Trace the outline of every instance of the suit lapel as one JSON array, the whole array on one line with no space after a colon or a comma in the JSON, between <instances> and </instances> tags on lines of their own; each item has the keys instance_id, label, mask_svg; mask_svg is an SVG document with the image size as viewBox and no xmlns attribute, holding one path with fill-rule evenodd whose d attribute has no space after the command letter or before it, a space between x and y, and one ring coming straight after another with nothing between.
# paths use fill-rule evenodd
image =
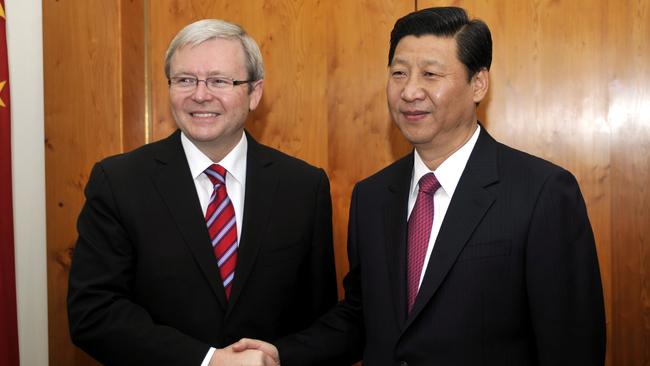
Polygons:
<instances>
[{"instance_id":1,"label":"suit lapel","mask_svg":"<svg viewBox=\"0 0 650 366\"><path fill-rule=\"evenodd\" d=\"M273 160L255 140L247 132L248 145L244 210L242 228L238 251L238 257L232 291L229 303L227 317L239 298L247 280L253 268L272 211L276 188L280 177L273 166Z\"/></svg>"},{"instance_id":2,"label":"suit lapel","mask_svg":"<svg viewBox=\"0 0 650 366\"><path fill-rule=\"evenodd\" d=\"M478 139L459 182L444 219L433 249L420 289L411 313L406 322L406 328L410 325L433 296L455 263L458 256L466 244L475 228L480 222L496 198L484 188L498 181L496 143L483 128L482 128Z\"/></svg>"},{"instance_id":3,"label":"suit lapel","mask_svg":"<svg viewBox=\"0 0 650 366\"><path fill-rule=\"evenodd\" d=\"M161 196L199 267L221 305L225 310L227 303L224 290L217 267L217 263L211 248L209 236L189 167L180 140L180 131L176 132L163 141L156 157L157 168L152 176L153 182Z\"/></svg>"},{"instance_id":4,"label":"suit lapel","mask_svg":"<svg viewBox=\"0 0 650 366\"><path fill-rule=\"evenodd\" d=\"M395 173L388 184L388 201L384 209L385 231L385 239L387 266L389 270L391 291L396 318L400 327L404 325L406 310L406 259L407 229L406 222L409 191L413 165L413 152L397 162Z\"/></svg>"}]
</instances>

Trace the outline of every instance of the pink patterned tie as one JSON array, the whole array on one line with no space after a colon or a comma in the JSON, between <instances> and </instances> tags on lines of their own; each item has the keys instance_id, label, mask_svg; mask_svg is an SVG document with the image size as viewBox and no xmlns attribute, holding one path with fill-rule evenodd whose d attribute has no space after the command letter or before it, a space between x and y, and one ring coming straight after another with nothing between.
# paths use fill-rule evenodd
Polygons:
<instances>
[{"instance_id":1,"label":"pink patterned tie","mask_svg":"<svg viewBox=\"0 0 650 366\"><path fill-rule=\"evenodd\" d=\"M226 294L226 298L229 299L235 272L235 268L237 259L237 250L238 246L236 220L233 206L227 194L225 182L226 176L226 169L217 164L214 164L204 171L214 186L214 190L210 198L205 216L208 229L212 244L213 250L217 260L221 277Z\"/></svg>"},{"instance_id":2,"label":"pink patterned tie","mask_svg":"<svg viewBox=\"0 0 650 366\"><path fill-rule=\"evenodd\" d=\"M419 284L429 241L434 213L433 196L435 191L441 186L433 173L428 173L421 178L419 182L419 192L408 222L407 264L407 297L408 313L410 313L416 298L419 288Z\"/></svg>"}]
</instances>

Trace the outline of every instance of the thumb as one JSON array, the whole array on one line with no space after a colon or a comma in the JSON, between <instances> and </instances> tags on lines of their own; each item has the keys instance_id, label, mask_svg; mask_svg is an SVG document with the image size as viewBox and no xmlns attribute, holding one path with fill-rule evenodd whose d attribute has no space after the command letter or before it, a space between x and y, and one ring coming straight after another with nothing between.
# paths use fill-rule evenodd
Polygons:
<instances>
[{"instance_id":1,"label":"thumb","mask_svg":"<svg viewBox=\"0 0 650 366\"><path fill-rule=\"evenodd\" d=\"M229 346L235 352L241 352L246 350L249 348L248 345L249 344L248 339L247 339L243 338L245 339L241 339L235 343Z\"/></svg>"}]
</instances>

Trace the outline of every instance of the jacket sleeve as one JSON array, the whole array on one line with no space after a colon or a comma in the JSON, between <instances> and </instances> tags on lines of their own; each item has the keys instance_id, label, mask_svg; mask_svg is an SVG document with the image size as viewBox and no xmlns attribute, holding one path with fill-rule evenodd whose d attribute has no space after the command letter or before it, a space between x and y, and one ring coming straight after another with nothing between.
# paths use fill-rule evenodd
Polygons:
<instances>
[{"instance_id":1,"label":"jacket sleeve","mask_svg":"<svg viewBox=\"0 0 650 366\"><path fill-rule=\"evenodd\" d=\"M333 246L332 221L332 208L329 181L324 171L320 170L320 177L317 190L314 218L313 232L308 266L309 282L304 285L309 289L309 298L310 318L315 319L327 312L338 301L335 265Z\"/></svg>"},{"instance_id":2,"label":"jacket sleeve","mask_svg":"<svg viewBox=\"0 0 650 366\"><path fill-rule=\"evenodd\" d=\"M69 279L68 300L68 312L70 331L73 342L97 360L108 365L200 365L209 350L209 346L170 327L156 324L146 310L135 302L132 290L136 260L132 241L120 218L119 205L115 202L108 175L99 162L93 169L85 190L86 201L78 219L78 240L75 247Z\"/></svg>"},{"instance_id":3,"label":"jacket sleeve","mask_svg":"<svg viewBox=\"0 0 650 366\"><path fill-rule=\"evenodd\" d=\"M604 365L605 355L605 323L603 293L594 238L584 201L575 178L567 171L561 170L550 175L544 185L535 205L531 223L526 251L526 280L530 313L539 359L539 365Z\"/></svg>"}]
</instances>

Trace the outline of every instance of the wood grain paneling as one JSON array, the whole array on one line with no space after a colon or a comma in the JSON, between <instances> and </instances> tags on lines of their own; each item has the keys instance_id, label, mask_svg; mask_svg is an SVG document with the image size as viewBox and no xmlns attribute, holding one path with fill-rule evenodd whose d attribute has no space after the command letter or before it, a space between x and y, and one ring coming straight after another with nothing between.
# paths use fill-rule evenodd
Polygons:
<instances>
[{"instance_id":1,"label":"wood grain paneling","mask_svg":"<svg viewBox=\"0 0 650 366\"><path fill-rule=\"evenodd\" d=\"M606 120L611 134L611 206L612 246L610 251L612 264L611 335L612 365L650 365L650 113L650 0L609 2L603 5L603 25L607 32L603 34L604 44L602 55L607 64L605 72L600 76L602 87L607 90L606 113L600 117Z\"/></svg>"},{"instance_id":2,"label":"wood grain paneling","mask_svg":"<svg viewBox=\"0 0 650 366\"><path fill-rule=\"evenodd\" d=\"M145 57L147 43L145 37L145 12L143 0L121 0L120 16L121 20L120 45L121 58L119 66L122 70L121 75L121 102L123 137L123 151L129 151L149 142L150 122L146 113L147 102L145 98L147 86Z\"/></svg>"},{"instance_id":3,"label":"wood grain paneling","mask_svg":"<svg viewBox=\"0 0 650 366\"><path fill-rule=\"evenodd\" d=\"M333 216L337 271L340 279L347 273L347 225L351 192L355 183L389 164L406 153L411 148L391 122L386 103L385 88L388 74L387 63L391 27L400 16L413 10L413 3L406 1L347 1L328 7L328 19L332 19L327 37L327 73L329 77L327 85L327 98L329 146L329 162L327 168L331 181L333 208Z\"/></svg>"},{"instance_id":4,"label":"wood grain paneling","mask_svg":"<svg viewBox=\"0 0 650 366\"><path fill-rule=\"evenodd\" d=\"M76 238L75 221L83 200L82 190L92 163L102 156L120 151L120 107L119 80L114 68L120 64L117 14L118 8L113 3L107 2L93 4L80 0L72 3L45 0L43 4L45 117L47 234L49 345L51 352L50 365L94 364L80 351L70 346L65 303L70 256Z\"/></svg>"},{"instance_id":5,"label":"wood grain paneling","mask_svg":"<svg viewBox=\"0 0 650 366\"><path fill-rule=\"evenodd\" d=\"M83 191L92 165L101 158L124 151L122 113L131 109L130 116L138 113L135 89L142 89L141 82L131 86L130 94L122 94L122 65L126 60L130 64L139 50L122 52L127 43L136 44L122 37L121 20L121 5L129 6L131 2L88 1L84 0L68 1L43 0L44 56L46 198L48 254L48 302L50 365L97 365L82 351L72 346L69 335L66 308L67 283L71 255L76 237L76 219L83 202ZM128 137L128 145L133 145L140 139ZM124 97L129 99L125 104Z\"/></svg>"}]
</instances>

